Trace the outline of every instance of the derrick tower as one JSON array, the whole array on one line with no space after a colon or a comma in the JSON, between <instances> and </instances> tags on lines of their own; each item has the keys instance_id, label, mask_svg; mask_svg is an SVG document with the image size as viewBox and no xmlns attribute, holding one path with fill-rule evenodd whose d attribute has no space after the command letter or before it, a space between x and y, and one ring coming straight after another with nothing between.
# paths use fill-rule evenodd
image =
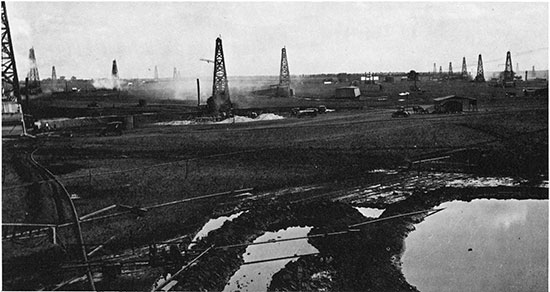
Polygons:
<instances>
[{"instance_id":1,"label":"derrick tower","mask_svg":"<svg viewBox=\"0 0 550 292\"><path fill-rule=\"evenodd\" d=\"M57 79L55 66L52 66L52 73L51 80L52 78L51 85L52 89L54 92L57 84Z\"/></svg>"},{"instance_id":2,"label":"derrick tower","mask_svg":"<svg viewBox=\"0 0 550 292\"><path fill-rule=\"evenodd\" d=\"M439 71L439 75L443 75L442 66L440 66Z\"/></svg>"},{"instance_id":3,"label":"derrick tower","mask_svg":"<svg viewBox=\"0 0 550 292\"><path fill-rule=\"evenodd\" d=\"M111 77L113 85L113 89L115 90L119 89L120 85L118 71L117 62L116 64L116 59L114 59L112 64Z\"/></svg>"},{"instance_id":4,"label":"derrick tower","mask_svg":"<svg viewBox=\"0 0 550 292\"><path fill-rule=\"evenodd\" d=\"M466 60L464 56L463 58L462 67L461 76L463 79L467 79L468 78L468 74L467 69Z\"/></svg>"},{"instance_id":5,"label":"derrick tower","mask_svg":"<svg viewBox=\"0 0 550 292\"><path fill-rule=\"evenodd\" d=\"M483 64L482 60L482 56L483 55L479 54L478 61L477 73L475 79L473 79L477 82L485 82Z\"/></svg>"},{"instance_id":6,"label":"derrick tower","mask_svg":"<svg viewBox=\"0 0 550 292\"><path fill-rule=\"evenodd\" d=\"M158 81L159 78L158 73L158 68L155 64L154 71L154 80L157 81Z\"/></svg>"},{"instance_id":7,"label":"derrick tower","mask_svg":"<svg viewBox=\"0 0 550 292\"><path fill-rule=\"evenodd\" d=\"M433 74L436 75L437 74L436 63L434 63L433 66Z\"/></svg>"},{"instance_id":8,"label":"derrick tower","mask_svg":"<svg viewBox=\"0 0 550 292\"><path fill-rule=\"evenodd\" d=\"M450 78L453 74L452 63L452 62L449 62L449 68L448 73Z\"/></svg>"},{"instance_id":9,"label":"derrick tower","mask_svg":"<svg viewBox=\"0 0 550 292\"><path fill-rule=\"evenodd\" d=\"M224 56L223 52L222 41L219 36L216 40L215 55L214 60L213 83L212 96L207 100L208 107L210 111L217 114L222 113L226 114L230 113L232 107L230 99Z\"/></svg>"},{"instance_id":10,"label":"derrick tower","mask_svg":"<svg viewBox=\"0 0 550 292\"><path fill-rule=\"evenodd\" d=\"M10 30L5 3L3 0L1 3L1 16L2 26L1 30L2 46L2 99L14 100L20 103L21 99L18 76L17 71Z\"/></svg>"},{"instance_id":11,"label":"derrick tower","mask_svg":"<svg viewBox=\"0 0 550 292\"><path fill-rule=\"evenodd\" d=\"M40 81L38 69L35 54L33 46L29 51L30 70L27 76L28 78L28 86L27 90L28 90L32 93L40 92Z\"/></svg>"},{"instance_id":12,"label":"derrick tower","mask_svg":"<svg viewBox=\"0 0 550 292\"><path fill-rule=\"evenodd\" d=\"M178 76L178 72L176 67L174 67L173 70L173 80L175 81L179 79Z\"/></svg>"},{"instance_id":13,"label":"derrick tower","mask_svg":"<svg viewBox=\"0 0 550 292\"><path fill-rule=\"evenodd\" d=\"M513 82L514 80L514 74L512 66L511 55L510 51L507 52L506 60L506 64L503 78L504 78L503 82Z\"/></svg>"},{"instance_id":14,"label":"derrick tower","mask_svg":"<svg viewBox=\"0 0 550 292\"><path fill-rule=\"evenodd\" d=\"M286 47L283 47L281 53L280 77L277 93L277 96L282 96L287 97L292 95L291 92L290 85L291 85L289 69L287 56L286 51Z\"/></svg>"}]
</instances>

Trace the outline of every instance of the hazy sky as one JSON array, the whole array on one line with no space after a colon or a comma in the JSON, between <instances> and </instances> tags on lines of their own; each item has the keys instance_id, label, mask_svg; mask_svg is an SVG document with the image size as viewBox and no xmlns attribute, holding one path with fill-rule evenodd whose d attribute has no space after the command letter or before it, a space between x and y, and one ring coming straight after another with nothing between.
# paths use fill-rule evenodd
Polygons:
<instances>
[{"instance_id":1,"label":"hazy sky","mask_svg":"<svg viewBox=\"0 0 550 292\"><path fill-rule=\"evenodd\" d=\"M281 48L286 45L290 74L386 71L432 71L434 62L446 72L451 61L454 71L460 71L463 56L475 76L478 54L482 54L485 71L503 70L507 51L511 51L514 68L518 62L520 70L548 69L548 4L544 2L527 3L471 2L213 2L15 2L9 1L7 9L20 79L25 76L29 68L28 49L34 46L41 79L51 77L51 66L56 66L57 76L88 78L109 77L113 58L117 60L120 78L141 77L153 77L154 66L158 65L160 77L171 77L175 66L181 71L181 75L190 77L210 75L213 67L199 58L213 59L216 37L221 34L228 75L279 75Z\"/></svg>"}]
</instances>

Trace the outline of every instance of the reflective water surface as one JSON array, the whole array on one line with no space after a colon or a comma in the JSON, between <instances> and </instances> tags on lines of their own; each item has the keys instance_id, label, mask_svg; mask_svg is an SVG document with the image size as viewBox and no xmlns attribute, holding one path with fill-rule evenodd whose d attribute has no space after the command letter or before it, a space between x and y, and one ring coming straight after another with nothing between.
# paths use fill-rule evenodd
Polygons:
<instances>
[{"instance_id":1,"label":"reflective water surface","mask_svg":"<svg viewBox=\"0 0 550 292\"><path fill-rule=\"evenodd\" d=\"M257 292L262 291L266 291L273 275L282 268L290 261L298 260L294 258L292 259L287 259L247 265L243 265L231 278L223 291L253 291ZM255 261L309 253L318 252L317 249L308 243L307 239L295 240L256 245L252 245L247 248L243 257L245 263ZM257 238L254 242L258 242L267 241L273 239L281 239L307 236L312 227L291 227L286 229L275 232L269 232Z\"/></svg>"},{"instance_id":2,"label":"reflective water surface","mask_svg":"<svg viewBox=\"0 0 550 292\"><path fill-rule=\"evenodd\" d=\"M377 218L383 213L385 209L370 208L364 207L355 207L363 216L368 217Z\"/></svg>"},{"instance_id":3,"label":"reflective water surface","mask_svg":"<svg viewBox=\"0 0 550 292\"><path fill-rule=\"evenodd\" d=\"M548 291L548 200L489 200L483 199L470 202L455 201L442 204L438 207L445 207L445 210L426 218L426 220L416 225L416 230L411 232L405 240L406 249L402 257L402 270L408 282L424 292L433 291Z\"/></svg>"}]
</instances>

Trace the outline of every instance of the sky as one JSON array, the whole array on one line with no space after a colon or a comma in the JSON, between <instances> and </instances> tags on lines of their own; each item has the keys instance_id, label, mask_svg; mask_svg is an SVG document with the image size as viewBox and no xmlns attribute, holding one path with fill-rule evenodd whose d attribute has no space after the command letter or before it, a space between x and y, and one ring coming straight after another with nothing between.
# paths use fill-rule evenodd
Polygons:
<instances>
[{"instance_id":1,"label":"sky","mask_svg":"<svg viewBox=\"0 0 550 292\"><path fill-rule=\"evenodd\" d=\"M507 51L511 51L514 70L519 63L519 71L531 70L533 65L538 70L548 69L548 2L283 2L47 2L26 2L10 1L6 3L19 77L24 79L29 69L29 48L34 47L41 80L51 76L51 68L55 65L57 77L98 78L110 78L112 60L117 59L120 78L152 78L157 65L160 77L172 77L174 66L186 77L210 76L214 66L198 59L214 59L215 38L221 35L228 76L279 75L281 48L286 47L290 73L297 74L380 72L432 71L434 62L446 72L451 61L455 72L460 71L464 56L470 72L475 75L478 55L482 54L485 72L503 70Z\"/></svg>"}]
</instances>

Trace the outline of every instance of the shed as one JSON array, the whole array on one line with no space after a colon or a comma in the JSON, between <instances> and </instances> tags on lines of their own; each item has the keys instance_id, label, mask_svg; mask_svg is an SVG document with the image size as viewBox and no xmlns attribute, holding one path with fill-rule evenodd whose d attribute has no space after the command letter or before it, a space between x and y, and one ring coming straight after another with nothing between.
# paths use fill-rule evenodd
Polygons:
<instances>
[{"instance_id":1,"label":"shed","mask_svg":"<svg viewBox=\"0 0 550 292\"><path fill-rule=\"evenodd\" d=\"M335 92L335 97L338 98L357 98L361 95L360 90L358 87L354 86L348 86L346 87L341 87L336 89Z\"/></svg>"},{"instance_id":2,"label":"shed","mask_svg":"<svg viewBox=\"0 0 550 292\"><path fill-rule=\"evenodd\" d=\"M434 111L438 113L450 113L461 112L466 109L470 111L477 111L477 99L468 97L464 97L453 95L441 97L434 99Z\"/></svg>"}]
</instances>

